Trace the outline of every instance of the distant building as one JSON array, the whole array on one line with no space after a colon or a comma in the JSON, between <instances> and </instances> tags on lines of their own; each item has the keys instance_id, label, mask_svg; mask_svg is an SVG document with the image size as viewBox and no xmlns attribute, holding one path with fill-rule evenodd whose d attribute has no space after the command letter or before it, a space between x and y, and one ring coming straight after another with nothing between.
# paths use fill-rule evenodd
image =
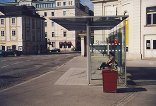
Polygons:
<instances>
[{"instance_id":1,"label":"distant building","mask_svg":"<svg viewBox=\"0 0 156 106\"><path fill-rule=\"evenodd\" d=\"M126 39L126 46L127 52L126 50L127 58L128 59L135 59L152 58L156 58L156 0L90 0L93 2L94 6L94 15L97 16L101 16L120 15L129 15L129 18L125 21L124 25L125 23L126 33L125 31ZM110 32L108 31L96 31L95 34L104 35L106 36L99 36L99 38L95 37L94 39L99 39L105 41L106 41L106 38Z\"/></svg>"},{"instance_id":2,"label":"distant building","mask_svg":"<svg viewBox=\"0 0 156 106\"><path fill-rule=\"evenodd\" d=\"M45 22L45 36L47 40L47 49L50 50L54 48L59 48L63 51L70 51L74 48L78 49L76 50L81 50L81 43L79 33L82 31L70 31L66 29L58 24L54 22L49 19L51 17L63 17L80 16L87 16L91 14L91 12L88 7L84 6L80 3L80 0L20 0L22 1L18 0L16 1L20 4L18 5L25 5L30 6L30 5L35 7L37 12L46 19Z\"/></svg>"},{"instance_id":3,"label":"distant building","mask_svg":"<svg viewBox=\"0 0 156 106\"><path fill-rule=\"evenodd\" d=\"M24 54L34 54L41 53L46 51L46 45L45 36L44 31L45 33L44 26L44 18L40 17L35 11L35 8L31 6L0 6L0 49L4 50L11 49L15 49L21 51L23 51Z\"/></svg>"}]
</instances>

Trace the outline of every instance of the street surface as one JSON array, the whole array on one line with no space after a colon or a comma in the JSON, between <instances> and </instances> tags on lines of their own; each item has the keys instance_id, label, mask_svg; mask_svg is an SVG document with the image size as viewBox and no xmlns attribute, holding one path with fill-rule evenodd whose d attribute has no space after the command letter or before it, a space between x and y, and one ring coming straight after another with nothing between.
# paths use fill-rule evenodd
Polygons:
<instances>
[{"instance_id":1,"label":"street surface","mask_svg":"<svg viewBox=\"0 0 156 106\"><path fill-rule=\"evenodd\" d=\"M6 81L7 82L13 82L14 86L6 88L7 89L0 90L0 106L156 106L156 99L155 101L156 95L156 65L155 67L156 61L154 60L141 60L127 61L127 65L128 87L118 87L117 93L107 93L103 92L101 85L88 85L83 83L86 77L87 57L76 56L77 54L65 54L63 55L43 55L31 56L15 57L1 58L1 73L1 79L3 78L2 82ZM16 83L21 81L25 81L17 85ZM12 83L6 83L12 85ZM3 64L6 62L8 64ZM3 79L6 78L7 80Z\"/></svg>"},{"instance_id":2,"label":"street surface","mask_svg":"<svg viewBox=\"0 0 156 106\"><path fill-rule=\"evenodd\" d=\"M62 65L74 57L78 55L79 54L73 53L75 54L61 54L43 55L31 55L27 56L13 57L0 57L0 90L14 85L30 79L38 76L48 72L52 70L54 70L58 67Z\"/></svg>"}]
</instances>

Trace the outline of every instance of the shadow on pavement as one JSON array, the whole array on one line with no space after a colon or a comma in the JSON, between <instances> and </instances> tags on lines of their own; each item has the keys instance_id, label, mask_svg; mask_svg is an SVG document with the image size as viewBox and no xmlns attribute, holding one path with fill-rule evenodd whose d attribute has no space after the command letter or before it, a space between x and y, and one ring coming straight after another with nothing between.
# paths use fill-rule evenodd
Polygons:
<instances>
[{"instance_id":1,"label":"shadow on pavement","mask_svg":"<svg viewBox=\"0 0 156 106\"><path fill-rule=\"evenodd\" d=\"M0 79L11 79L18 78L20 77L14 76L6 75L2 75L1 77L0 75Z\"/></svg>"},{"instance_id":2,"label":"shadow on pavement","mask_svg":"<svg viewBox=\"0 0 156 106\"><path fill-rule=\"evenodd\" d=\"M127 82L128 85L134 85L138 86L149 85L156 85L156 67L127 67L127 73L129 73L129 75L127 76L129 80Z\"/></svg>"},{"instance_id":3,"label":"shadow on pavement","mask_svg":"<svg viewBox=\"0 0 156 106\"><path fill-rule=\"evenodd\" d=\"M126 93L135 92L148 91L144 88L140 87L135 87L133 88L119 88L117 89L117 93Z\"/></svg>"}]
</instances>

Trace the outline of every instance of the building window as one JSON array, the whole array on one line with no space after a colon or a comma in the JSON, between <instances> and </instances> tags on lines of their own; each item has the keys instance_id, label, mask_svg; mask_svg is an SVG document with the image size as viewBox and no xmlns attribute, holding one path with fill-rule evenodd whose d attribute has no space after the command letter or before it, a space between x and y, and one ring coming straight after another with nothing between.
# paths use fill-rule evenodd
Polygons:
<instances>
[{"instance_id":1,"label":"building window","mask_svg":"<svg viewBox=\"0 0 156 106\"><path fill-rule=\"evenodd\" d=\"M47 22L44 22L45 27L47 27Z\"/></svg>"},{"instance_id":2,"label":"building window","mask_svg":"<svg viewBox=\"0 0 156 106\"><path fill-rule=\"evenodd\" d=\"M16 45L12 45L12 49L15 50L16 50Z\"/></svg>"},{"instance_id":3,"label":"building window","mask_svg":"<svg viewBox=\"0 0 156 106\"><path fill-rule=\"evenodd\" d=\"M7 46L7 50L11 49L11 46Z\"/></svg>"},{"instance_id":4,"label":"building window","mask_svg":"<svg viewBox=\"0 0 156 106\"><path fill-rule=\"evenodd\" d=\"M35 36L34 35L36 34L33 34L32 37L32 41L35 41Z\"/></svg>"},{"instance_id":5,"label":"building window","mask_svg":"<svg viewBox=\"0 0 156 106\"><path fill-rule=\"evenodd\" d=\"M53 27L55 23L52 21L51 23Z\"/></svg>"},{"instance_id":6,"label":"building window","mask_svg":"<svg viewBox=\"0 0 156 106\"><path fill-rule=\"evenodd\" d=\"M151 24L151 14L147 14L147 24Z\"/></svg>"},{"instance_id":7,"label":"building window","mask_svg":"<svg viewBox=\"0 0 156 106\"><path fill-rule=\"evenodd\" d=\"M35 26L35 19L32 19L32 27L34 30Z\"/></svg>"},{"instance_id":8,"label":"building window","mask_svg":"<svg viewBox=\"0 0 156 106\"><path fill-rule=\"evenodd\" d=\"M146 24L149 25L153 25L154 24L155 26L156 22L156 6L152 7L147 7L146 10L146 14L147 12L146 17Z\"/></svg>"},{"instance_id":9,"label":"building window","mask_svg":"<svg viewBox=\"0 0 156 106\"><path fill-rule=\"evenodd\" d=\"M63 37L66 37L67 36L67 32L65 30L63 33Z\"/></svg>"},{"instance_id":10,"label":"building window","mask_svg":"<svg viewBox=\"0 0 156 106\"><path fill-rule=\"evenodd\" d=\"M26 27L30 27L30 17L26 17L25 19Z\"/></svg>"},{"instance_id":11,"label":"building window","mask_svg":"<svg viewBox=\"0 0 156 106\"><path fill-rule=\"evenodd\" d=\"M42 8L45 8L45 4L42 4Z\"/></svg>"},{"instance_id":12,"label":"building window","mask_svg":"<svg viewBox=\"0 0 156 106\"><path fill-rule=\"evenodd\" d=\"M16 31L14 29L12 32L12 36L16 36Z\"/></svg>"},{"instance_id":13,"label":"building window","mask_svg":"<svg viewBox=\"0 0 156 106\"><path fill-rule=\"evenodd\" d=\"M36 4L36 8L39 8L39 4Z\"/></svg>"},{"instance_id":14,"label":"building window","mask_svg":"<svg viewBox=\"0 0 156 106\"><path fill-rule=\"evenodd\" d=\"M52 37L55 37L55 32L52 32Z\"/></svg>"},{"instance_id":15,"label":"building window","mask_svg":"<svg viewBox=\"0 0 156 106\"><path fill-rule=\"evenodd\" d=\"M40 8L43 8L43 4L40 4Z\"/></svg>"},{"instance_id":16,"label":"building window","mask_svg":"<svg viewBox=\"0 0 156 106\"><path fill-rule=\"evenodd\" d=\"M47 37L47 32L45 32L45 37Z\"/></svg>"},{"instance_id":17,"label":"building window","mask_svg":"<svg viewBox=\"0 0 156 106\"><path fill-rule=\"evenodd\" d=\"M51 3L51 7L53 7L53 3Z\"/></svg>"},{"instance_id":18,"label":"building window","mask_svg":"<svg viewBox=\"0 0 156 106\"><path fill-rule=\"evenodd\" d=\"M12 20L12 23L14 26L15 22L15 18L10 19Z\"/></svg>"},{"instance_id":19,"label":"building window","mask_svg":"<svg viewBox=\"0 0 156 106\"><path fill-rule=\"evenodd\" d=\"M51 6L51 4L47 4L48 6L49 9Z\"/></svg>"},{"instance_id":20,"label":"building window","mask_svg":"<svg viewBox=\"0 0 156 106\"><path fill-rule=\"evenodd\" d=\"M54 16L54 12L51 12L51 16Z\"/></svg>"},{"instance_id":21,"label":"building window","mask_svg":"<svg viewBox=\"0 0 156 106\"><path fill-rule=\"evenodd\" d=\"M66 14L66 11L63 11L63 16L67 15Z\"/></svg>"},{"instance_id":22,"label":"building window","mask_svg":"<svg viewBox=\"0 0 156 106\"><path fill-rule=\"evenodd\" d=\"M69 1L69 5L72 5L72 1Z\"/></svg>"},{"instance_id":23,"label":"building window","mask_svg":"<svg viewBox=\"0 0 156 106\"><path fill-rule=\"evenodd\" d=\"M47 8L47 4L44 4L44 7Z\"/></svg>"},{"instance_id":24,"label":"building window","mask_svg":"<svg viewBox=\"0 0 156 106\"><path fill-rule=\"evenodd\" d=\"M146 49L150 49L150 40L146 40Z\"/></svg>"},{"instance_id":25,"label":"building window","mask_svg":"<svg viewBox=\"0 0 156 106\"><path fill-rule=\"evenodd\" d=\"M59 42L59 48L62 48L64 44L63 42Z\"/></svg>"},{"instance_id":26,"label":"building window","mask_svg":"<svg viewBox=\"0 0 156 106\"><path fill-rule=\"evenodd\" d=\"M57 2L57 6L61 6L61 2Z\"/></svg>"},{"instance_id":27,"label":"building window","mask_svg":"<svg viewBox=\"0 0 156 106\"><path fill-rule=\"evenodd\" d=\"M156 40L153 40L153 49L156 49Z\"/></svg>"},{"instance_id":28,"label":"building window","mask_svg":"<svg viewBox=\"0 0 156 106\"><path fill-rule=\"evenodd\" d=\"M66 6L66 2L63 2L63 6Z\"/></svg>"},{"instance_id":29,"label":"building window","mask_svg":"<svg viewBox=\"0 0 156 106\"><path fill-rule=\"evenodd\" d=\"M18 50L20 51L24 51L23 50L22 46L18 46Z\"/></svg>"},{"instance_id":30,"label":"building window","mask_svg":"<svg viewBox=\"0 0 156 106\"><path fill-rule=\"evenodd\" d=\"M4 36L5 34L5 32L3 31L1 31L1 36Z\"/></svg>"},{"instance_id":31,"label":"building window","mask_svg":"<svg viewBox=\"0 0 156 106\"><path fill-rule=\"evenodd\" d=\"M52 47L55 47L55 42L52 42Z\"/></svg>"},{"instance_id":32,"label":"building window","mask_svg":"<svg viewBox=\"0 0 156 106\"><path fill-rule=\"evenodd\" d=\"M67 43L66 40L63 44L64 48L67 48Z\"/></svg>"},{"instance_id":33,"label":"building window","mask_svg":"<svg viewBox=\"0 0 156 106\"><path fill-rule=\"evenodd\" d=\"M156 24L156 13L154 14L153 15L153 24Z\"/></svg>"},{"instance_id":34,"label":"building window","mask_svg":"<svg viewBox=\"0 0 156 106\"><path fill-rule=\"evenodd\" d=\"M4 19L1 19L1 25L4 25Z\"/></svg>"},{"instance_id":35,"label":"building window","mask_svg":"<svg viewBox=\"0 0 156 106\"><path fill-rule=\"evenodd\" d=\"M44 16L47 16L47 12L44 12Z\"/></svg>"},{"instance_id":36,"label":"building window","mask_svg":"<svg viewBox=\"0 0 156 106\"><path fill-rule=\"evenodd\" d=\"M1 50L5 50L5 46L1 46Z\"/></svg>"},{"instance_id":37,"label":"building window","mask_svg":"<svg viewBox=\"0 0 156 106\"><path fill-rule=\"evenodd\" d=\"M71 48L72 44L71 42L67 42L68 49L69 48Z\"/></svg>"}]
</instances>

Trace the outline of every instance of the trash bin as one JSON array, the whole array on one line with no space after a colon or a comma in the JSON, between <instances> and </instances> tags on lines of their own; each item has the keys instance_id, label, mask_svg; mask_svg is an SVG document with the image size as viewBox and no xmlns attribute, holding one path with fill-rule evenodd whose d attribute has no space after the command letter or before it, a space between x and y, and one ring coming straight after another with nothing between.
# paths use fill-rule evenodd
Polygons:
<instances>
[{"instance_id":1,"label":"trash bin","mask_svg":"<svg viewBox=\"0 0 156 106\"><path fill-rule=\"evenodd\" d=\"M101 71L103 72L102 73L103 85L103 92L112 93L117 91L117 83L118 75L117 71L111 71L111 69L105 69Z\"/></svg>"}]
</instances>

